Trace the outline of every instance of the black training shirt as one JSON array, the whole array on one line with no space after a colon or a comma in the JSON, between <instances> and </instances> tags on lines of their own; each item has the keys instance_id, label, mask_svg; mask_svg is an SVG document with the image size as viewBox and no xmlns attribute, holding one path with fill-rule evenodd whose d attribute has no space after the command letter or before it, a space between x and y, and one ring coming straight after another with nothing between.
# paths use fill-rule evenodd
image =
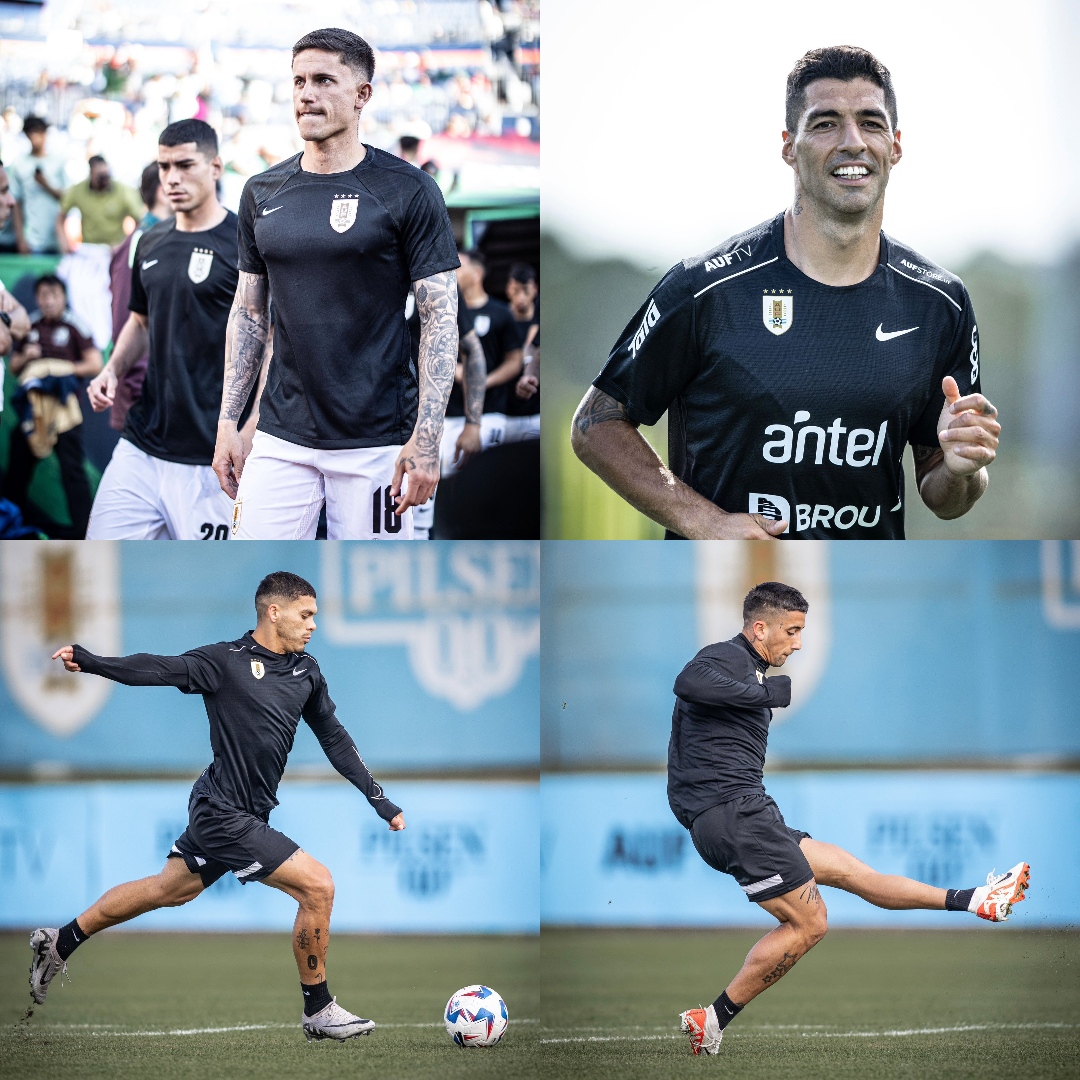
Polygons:
<instances>
[{"instance_id":1,"label":"black training shirt","mask_svg":"<svg viewBox=\"0 0 1080 1080\"><path fill-rule=\"evenodd\" d=\"M368 145L364 159L351 171L327 175L301 171L299 154L248 180L243 191L239 220L240 271L268 276L276 315L274 353L260 407L259 429L295 444L318 449L339 449L403 444L411 437L417 416L418 384L404 313L410 283L459 266L453 231L440 189L431 176L390 154Z\"/></svg>"},{"instance_id":2,"label":"black training shirt","mask_svg":"<svg viewBox=\"0 0 1080 1080\"><path fill-rule=\"evenodd\" d=\"M980 390L977 328L969 295L961 281L882 232L879 264L869 278L854 286L832 287L808 278L787 259L783 234L784 214L670 269L625 329L594 385L623 404L632 422L651 425L669 412L669 466L681 480L728 512L749 512L790 521L783 538L904 538L903 448L907 442L938 449L937 421L944 404L942 377L952 374L962 396Z\"/></svg>"},{"instance_id":3,"label":"black training shirt","mask_svg":"<svg viewBox=\"0 0 1080 1080\"><path fill-rule=\"evenodd\" d=\"M507 353L521 347L520 337L509 305L490 296L484 305L469 309L473 320L473 327L479 338L485 354L486 368L489 374L501 365ZM507 394L513 392L514 379L507 383L488 389L485 394L483 413L507 413ZM462 386L455 382L449 399L446 416L464 416L464 400Z\"/></svg>"},{"instance_id":4,"label":"black training shirt","mask_svg":"<svg viewBox=\"0 0 1080 1080\"><path fill-rule=\"evenodd\" d=\"M668 803L680 823L689 828L695 817L711 807L749 794L764 793L762 778L772 708L789 706L791 694L790 679L785 676L763 677L768 665L741 633L729 641L705 646L684 668L673 685L676 698L668 754Z\"/></svg>"},{"instance_id":5,"label":"black training shirt","mask_svg":"<svg viewBox=\"0 0 1080 1080\"><path fill-rule=\"evenodd\" d=\"M209 721L214 760L195 783L191 794L265 818L277 803L276 794L301 716L308 723L334 767L365 795L380 817L388 821L402 811L386 797L365 766L349 734L336 718L335 707L316 659L308 653L275 654L259 645L249 632L239 640L208 645L177 656L138 654L120 658L98 657L76 644L73 658L83 672L100 675L126 685L173 686L185 693L202 694Z\"/></svg>"},{"instance_id":6,"label":"black training shirt","mask_svg":"<svg viewBox=\"0 0 1080 1080\"><path fill-rule=\"evenodd\" d=\"M151 456L190 465L210 465L213 461L224 374L226 327L237 284L237 216L230 211L219 225L207 231L187 232L176 230L175 217L161 222L140 236L133 263L129 309L148 317L149 361L141 397L133 404L126 417L122 436ZM240 420L245 421L250 405Z\"/></svg>"}]
</instances>

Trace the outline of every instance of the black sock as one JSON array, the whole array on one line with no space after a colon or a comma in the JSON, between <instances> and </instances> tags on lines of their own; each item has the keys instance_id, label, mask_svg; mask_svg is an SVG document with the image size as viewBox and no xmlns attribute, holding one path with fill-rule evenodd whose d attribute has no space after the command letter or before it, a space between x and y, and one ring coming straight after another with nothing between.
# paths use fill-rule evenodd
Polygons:
<instances>
[{"instance_id":1,"label":"black sock","mask_svg":"<svg viewBox=\"0 0 1080 1080\"><path fill-rule=\"evenodd\" d=\"M713 1003L720 1029L724 1029L744 1007L733 1002L724 991Z\"/></svg>"},{"instance_id":2,"label":"black sock","mask_svg":"<svg viewBox=\"0 0 1080 1080\"><path fill-rule=\"evenodd\" d=\"M319 1012L331 1003L332 999L329 993L326 980L317 984L311 985L302 984L302 992L304 996L304 1016L311 1016Z\"/></svg>"},{"instance_id":3,"label":"black sock","mask_svg":"<svg viewBox=\"0 0 1080 1080\"><path fill-rule=\"evenodd\" d=\"M951 889L947 890L946 901L946 910L955 911L967 911L975 888L961 890L955 890Z\"/></svg>"},{"instance_id":4,"label":"black sock","mask_svg":"<svg viewBox=\"0 0 1080 1080\"><path fill-rule=\"evenodd\" d=\"M56 946L57 951L61 959L66 961L70 955L80 944L86 940L88 935L80 928L77 920L73 920L58 931Z\"/></svg>"}]
</instances>

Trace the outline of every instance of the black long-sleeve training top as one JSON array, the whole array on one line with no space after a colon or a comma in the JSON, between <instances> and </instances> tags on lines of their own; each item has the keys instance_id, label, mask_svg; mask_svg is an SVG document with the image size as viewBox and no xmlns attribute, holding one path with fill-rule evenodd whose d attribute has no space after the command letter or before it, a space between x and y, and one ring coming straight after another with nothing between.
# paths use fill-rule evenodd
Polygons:
<instances>
[{"instance_id":1,"label":"black long-sleeve training top","mask_svg":"<svg viewBox=\"0 0 1080 1080\"><path fill-rule=\"evenodd\" d=\"M791 697L790 678L785 676L763 677L769 665L741 633L733 639L704 647L682 670L673 687L676 696L668 754L668 800L674 815L688 829L695 817L711 807L752 793L764 793L762 778L772 707L787 707Z\"/></svg>"},{"instance_id":2,"label":"black long-sleeve training top","mask_svg":"<svg viewBox=\"0 0 1080 1080\"><path fill-rule=\"evenodd\" d=\"M317 661L308 653L277 654L257 644L250 631L239 640L202 646L176 657L141 653L118 658L96 656L76 643L73 658L83 672L99 675L130 686L173 686L187 694L202 694L209 721L214 760L194 784L192 795L264 818L278 804L276 794L301 716L309 725L335 769L363 793L380 817L390 822L402 809L388 800L361 758L351 737L336 717L336 709Z\"/></svg>"}]
</instances>

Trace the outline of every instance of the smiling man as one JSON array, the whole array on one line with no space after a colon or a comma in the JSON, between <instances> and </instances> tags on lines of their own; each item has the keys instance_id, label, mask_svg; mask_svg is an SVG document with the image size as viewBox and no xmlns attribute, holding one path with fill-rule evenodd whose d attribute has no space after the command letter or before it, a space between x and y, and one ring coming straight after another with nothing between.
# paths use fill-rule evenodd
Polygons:
<instances>
[{"instance_id":1,"label":"smiling man","mask_svg":"<svg viewBox=\"0 0 1080 1080\"><path fill-rule=\"evenodd\" d=\"M397 157L359 141L359 115L371 98L375 56L366 41L349 31L331 28L311 32L293 46L293 106L304 151L246 182L240 210L240 277L230 321L215 467L223 489L235 498L233 532L240 539L298 539L313 538L324 502L330 539L412 539L413 508L429 500L439 479L439 445L458 355L456 245L441 190L430 176ZM274 302L276 344L249 459L236 429L255 379L268 331L270 295ZM411 284L421 325L418 363L413 364L404 309Z\"/></svg>"},{"instance_id":2,"label":"smiling man","mask_svg":"<svg viewBox=\"0 0 1080 1080\"><path fill-rule=\"evenodd\" d=\"M212 469L218 415L222 398L226 325L237 281L237 217L218 202L215 188L223 167L214 130L202 120L188 119L167 126L159 138L158 167L162 189L176 215L155 225L139 238L132 265L130 317L124 324L107 365L87 388L92 407L99 412L114 404L119 381L149 349L149 359L141 396L128 411L123 432L98 488L87 535L88 539L228 539L233 503L220 488ZM245 399L240 416L250 446L257 410Z\"/></svg>"},{"instance_id":3,"label":"smiling man","mask_svg":"<svg viewBox=\"0 0 1080 1080\"><path fill-rule=\"evenodd\" d=\"M632 319L575 415L571 439L578 456L631 504L667 528L669 538L903 538L905 497L902 458L905 444L912 443L919 494L941 519L965 515L985 489L1000 430L994 406L981 394L978 332L969 295L960 280L881 231L886 185L902 154L895 96L889 71L865 49L833 47L807 52L788 77L782 158L794 173L795 202L786 212L671 269ZM669 461L666 467L636 429L656 422L669 413Z\"/></svg>"},{"instance_id":4,"label":"smiling man","mask_svg":"<svg viewBox=\"0 0 1080 1080\"><path fill-rule=\"evenodd\" d=\"M323 673L306 648L315 630L316 593L306 579L282 570L263 578L255 593L257 626L238 639L197 648L178 656L139 654L118 658L96 656L75 643L53 653L68 671L97 675L130 686L169 686L204 698L214 759L194 784L188 804L189 824L172 847L160 874L114 887L63 928L39 928L30 936L34 954L29 983L35 1003L44 1003L51 980L64 971L71 953L91 935L158 908L186 905L230 870L241 884L258 881L291 895L299 904L292 941L304 1002L302 1028L308 1039L342 1040L370 1033L375 1023L347 1012L330 996L325 979L334 885L328 869L267 823L301 717L309 725L334 768L359 789L392 832L406 828L402 810L386 798L336 714Z\"/></svg>"},{"instance_id":5,"label":"smiling man","mask_svg":"<svg viewBox=\"0 0 1080 1080\"><path fill-rule=\"evenodd\" d=\"M765 677L769 667L781 668L792 653L799 650L809 604L798 590L781 582L763 582L744 598L742 631L733 639L706 646L686 665L674 683L675 702L668 752L668 798L671 811L690 834L697 853L711 868L735 878L746 897L779 923L752 948L741 968L713 1004L681 1013L681 1024L695 1054L718 1054L725 1026L754 998L781 979L827 932L827 916L819 885L843 889L884 910L924 909L969 912L989 921L1006 921L1014 904L1023 900L1031 873L1023 861L1004 874L989 874L985 886L959 890L939 888L904 877L877 872L840 847L811 838L809 833L790 828L762 783L772 709L789 706L792 680L784 676Z\"/></svg>"}]
</instances>

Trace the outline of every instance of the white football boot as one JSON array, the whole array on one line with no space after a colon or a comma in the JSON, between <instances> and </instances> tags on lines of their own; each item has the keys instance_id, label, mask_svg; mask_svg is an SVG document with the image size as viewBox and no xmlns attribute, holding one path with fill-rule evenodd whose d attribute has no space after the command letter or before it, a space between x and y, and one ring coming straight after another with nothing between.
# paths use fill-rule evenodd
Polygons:
<instances>
[{"instance_id":1,"label":"white football boot","mask_svg":"<svg viewBox=\"0 0 1080 1080\"><path fill-rule=\"evenodd\" d=\"M349 1013L337 1004L335 997L330 1004L312 1016L303 1015L303 1030L309 1042L313 1040L332 1039L340 1041L368 1034L376 1026L374 1022Z\"/></svg>"},{"instance_id":2,"label":"white football boot","mask_svg":"<svg viewBox=\"0 0 1080 1080\"><path fill-rule=\"evenodd\" d=\"M986 886L975 889L968 910L989 921L1007 921L1013 905L1023 900L1030 881L1030 869L1028 864L1021 862L1002 875L988 874Z\"/></svg>"},{"instance_id":3,"label":"white football boot","mask_svg":"<svg viewBox=\"0 0 1080 1080\"><path fill-rule=\"evenodd\" d=\"M66 961L61 959L56 949L56 942L59 931L55 928L38 928L32 934L30 940L33 951L33 958L30 974L31 995L35 1003L42 1004L46 999L48 987L53 978L62 971L64 976L69 979Z\"/></svg>"},{"instance_id":4,"label":"white football boot","mask_svg":"<svg viewBox=\"0 0 1080 1080\"><path fill-rule=\"evenodd\" d=\"M711 1005L704 1009L700 1008L686 1011L680 1014L681 1028L682 1032L689 1035L691 1047L694 1055L718 1055L723 1033L719 1026L714 1007Z\"/></svg>"}]
</instances>

